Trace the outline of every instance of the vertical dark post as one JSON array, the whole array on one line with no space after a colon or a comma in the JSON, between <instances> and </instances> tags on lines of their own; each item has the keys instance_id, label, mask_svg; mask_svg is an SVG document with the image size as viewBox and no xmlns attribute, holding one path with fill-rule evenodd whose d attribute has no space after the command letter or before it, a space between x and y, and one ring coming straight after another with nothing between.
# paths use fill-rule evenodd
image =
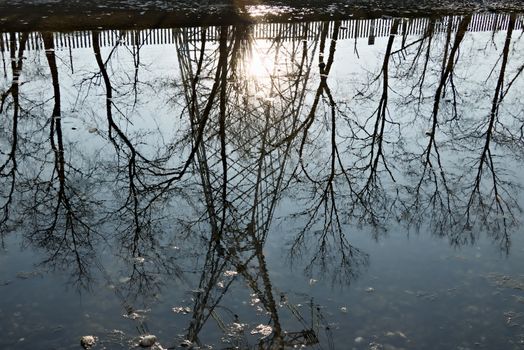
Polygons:
<instances>
[{"instance_id":1,"label":"vertical dark post","mask_svg":"<svg viewBox=\"0 0 524 350\"><path fill-rule=\"evenodd\" d=\"M375 19L372 19L371 21L369 34L368 39L368 45L374 45L375 43Z\"/></svg>"}]
</instances>

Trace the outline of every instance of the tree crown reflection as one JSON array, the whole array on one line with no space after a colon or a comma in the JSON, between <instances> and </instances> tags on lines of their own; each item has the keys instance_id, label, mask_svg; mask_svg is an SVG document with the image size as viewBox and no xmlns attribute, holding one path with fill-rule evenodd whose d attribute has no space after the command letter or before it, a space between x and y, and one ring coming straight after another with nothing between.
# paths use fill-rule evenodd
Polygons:
<instances>
[{"instance_id":1,"label":"tree crown reflection","mask_svg":"<svg viewBox=\"0 0 524 350\"><path fill-rule=\"evenodd\" d=\"M393 221L447 238L453 246L469 244L486 232L506 253L510 251L512 230L519 224L519 182L516 176L524 147L522 97L522 17L513 14L489 18L494 32L474 33L480 17L469 15L426 20L420 23L399 18L363 23L327 22L272 26L271 38L258 39L262 34L252 25L172 29L169 45L148 53L146 42L156 35L154 31L89 32L81 52L58 49L59 33L9 33L9 65L5 65L0 108L3 120L0 164L1 232L23 231L26 242L46 251L45 267L69 267L74 283L89 287L93 267L111 279L96 253L101 243L113 245L130 272L127 290L116 290L128 315L133 314L133 301L139 296L152 296L163 288L162 275L183 279L190 260L200 273L186 339L198 343L200 332L211 317L226 329L241 323L234 314L229 323L216 320L221 301L235 279L243 280L270 319L271 332L257 341L262 349L319 342L319 325L304 319L272 286L264 251L265 243L275 235L288 250L290 261L300 260L309 276L330 275L334 283L349 283L369 263L367 254L351 243L351 233L360 225L367 225L378 239ZM289 332L282 322L280 304L302 323L303 330ZM186 247L184 259L177 258L168 248L174 245ZM484 63L475 62L471 52L484 52ZM369 48L356 44L362 35L368 38ZM223 282L226 271L234 271L237 277ZM233 331L234 343L249 341ZM117 38L108 46L107 37Z\"/></svg>"}]
</instances>

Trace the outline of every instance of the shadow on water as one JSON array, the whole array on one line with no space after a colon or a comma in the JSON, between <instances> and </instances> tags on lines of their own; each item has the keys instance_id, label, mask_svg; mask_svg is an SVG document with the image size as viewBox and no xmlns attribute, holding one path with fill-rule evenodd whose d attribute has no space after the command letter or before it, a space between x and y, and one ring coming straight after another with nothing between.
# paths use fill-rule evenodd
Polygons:
<instances>
[{"instance_id":1,"label":"shadow on water","mask_svg":"<svg viewBox=\"0 0 524 350\"><path fill-rule=\"evenodd\" d=\"M385 344L384 338L339 334L356 325L330 320L337 317L302 288L326 281L340 288L358 281L374 258L351 237L365 231L377 242L393 231L420 232L445 239L455 248L476 246L483 236L500 247L502 254L511 253L513 236L521 225L521 172L524 146L522 15L493 13L411 19L407 18L360 19L282 24L244 24L151 30L124 30L57 33L49 31L4 33L0 36L2 57L0 152L0 225L3 248L14 241L33 251L38 273L53 271L68 275L66 283L85 295L112 297L109 307L103 302L96 310L112 309L108 329L74 323L75 341L84 330L98 329L98 347L123 348L138 346L150 332L159 336L155 347L169 346L277 349L303 346L332 349L353 340L355 348L386 349L430 347L423 339L410 340L401 330L384 335L397 346ZM10 331L0 342L6 348L30 348L39 338L15 327L7 316L1 323ZM522 313L504 314L518 334L500 335L483 343L518 347ZM520 279L494 274L488 277L497 287L523 290ZM153 309L175 303L174 314L188 314L189 319L176 321L177 331L172 331L173 316ZM134 326L128 331L107 331L122 321L113 314L120 311ZM430 346L456 346L457 337L473 346L475 339L458 335ZM0 291L7 296L16 293L18 283L6 280ZM375 290L369 287L355 303L364 302ZM52 338L71 346L70 334ZM65 293L61 284L49 288L56 294ZM286 275L284 264L300 270ZM12 273L17 267L11 266L2 271ZM296 280L282 281L282 274Z\"/></svg>"}]
</instances>

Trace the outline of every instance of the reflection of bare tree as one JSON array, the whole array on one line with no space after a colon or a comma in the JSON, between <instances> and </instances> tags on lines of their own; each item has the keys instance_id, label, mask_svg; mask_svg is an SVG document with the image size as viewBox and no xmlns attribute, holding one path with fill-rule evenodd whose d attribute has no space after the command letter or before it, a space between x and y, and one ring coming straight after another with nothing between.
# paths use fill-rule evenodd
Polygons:
<instances>
[{"instance_id":1,"label":"reflection of bare tree","mask_svg":"<svg viewBox=\"0 0 524 350\"><path fill-rule=\"evenodd\" d=\"M36 231L28 237L31 242L49 252L48 258L42 264L54 266L74 266L73 277L77 283L86 286L89 279L89 271L88 267L93 256L92 236L94 232L89 223L92 219L89 206L93 203L81 187L82 178L90 176L72 166L66 159L66 152L62 124L61 92L54 46L53 34L47 33L42 33L45 50L53 87L53 107L52 114L49 120L49 138L53 160L49 168L47 163L42 164L41 176L49 176L48 181L38 178L34 184L35 190L32 199L34 203L28 205L28 212L36 227Z\"/></svg>"},{"instance_id":2,"label":"reflection of bare tree","mask_svg":"<svg viewBox=\"0 0 524 350\"><path fill-rule=\"evenodd\" d=\"M163 178L167 170L164 166L166 157L147 157L135 144L131 136L126 134L113 110L121 114L114 100L114 94L115 88L112 83L106 65L111 58L111 52L104 62L100 46L100 33L95 31L92 35L93 48L96 62L105 87L105 114L107 122L107 130L108 138L115 150L117 157L115 185L124 187L124 191L119 191L119 196L122 201L118 208L112 208L108 218L118 218L119 223L117 227L122 244L122 250L126 253L130 252L132 258L142 257L146 252L153 251L161 233L154 235L155 230L162 231L159 227L155 225L153 211L158 209L157 202L165 203L167 188L159 185L154 180L158 177ZM138 53L133 51L135 70L138 69L139 62ZM133 90L137 89L138 72L133 77ZM127 118L124 114L124 122L127 122Z\"/></svg>"},{"instance_id":3,"label":"reflection of bare tree","mask_svg":"<svg viewBox=\"0 0 524 350\"><path fill-rule=\"evenodd\" d=\"M513 212L518 205L514 196L512 187L500 177L497 171L497 164L493 150L492 140L495 135L497 123L502 130L499 113L501 104L507 91L503 91L511 41L516 19L516 14L510 14L509 23L504 46L502 50L502 57L500 69L496 84L486 128L481 135L485 139L479 159L470 165L477 168L466 208L466 226L469 227L474 224L472 216L481 220L480 224L489 227L505 248L509 249L510 241L507 230L508 220L515 220ZM489 177L487 188L482 189L485 171ZM494 221L490 223L490 217L496 216ZM496 232L502 232L499 238Z\"/></svg>"},{"instance_id":4,"label":"reflection of bare tree","mask_svg":"<svg viewBox=\"0 0 524 350\"><path fill-rule=\"evenodd\" d=\"M453 196L451 189L449 187L439 150L439 146L436 140L436 134L439 123L439 110L444 93L446 85L452 79L454 67L457 63L457 54L469 24L471 20L471 16L466 16L460 21L454 41L448 55L448 48L450 41L450 32L448 31L445 45L446 49L443 56L442 70L434 97L431 115L430 128L426 133L429 141L420 157L423 161L423 165L419 180L408 191L414 194L414 202L405 209L406 213L416 213L416 217L420 219L424 218L427 210L430 210L438 215L435 227L442 233L446 232L446 227L455 224L455 220L452 206ZM433 186L433 190L428 194L429 198L427 200L422 198L423 192L425 190L424 185L429 185Z\"/></svg>"},{"instance_id":5,"label":"reflection of bare tree","mask_svg":"<svg viewBox=\"0 0 524 350\"><path fill-rule=\"evenodd\" d=\"M320 33L319 64L320 81L310 110L301 126L294 133L303 132L299 147L299 166L307 181L311 182L314 187L313 197L305 210L299 214L307 218L306 223L295 238L291 247L291 255L295 256L305 249L314 252L306 270L312 273L318 267L322 272L329 268L335 272L335 276L343 276L342 280L349 281L358 270L358 265L365 261L365 256L349 243L343 230L342 220L340 216L336 198L337 178L341 177L348 185L348 190L353 194L353 181L350 177L343 163L339 149L337 137L337 114L338 108L328 83L328 77L335 59L336 45L340 28L340 22L335 22L333 27L327 60L324 61L326 42L328 36L329 24L325 22ZM329 170L323 179L321 173L313 176L304 164L304 152L310 131L315 121L318 107L324 93L326 95L328 111L326 116L330 124L330 151L325 168ZM313 238L309 237L316 224L320 224L320 228ZM325 166L321 166L314 171L323 170Z\"/></svg>"},{"instance_id":6,"label":"reflection of bare tree","mask_svg":"<svg viewBox=\"0 0 524 350\"><path fill-rule=\"evenodd\" d=\"M132 224L124 228L127 232L131 231L134 234L130 235L132 248L132 256L135 257L138 243L141 237L141 232L149 230L148 221L141 222L142 215L139 206L139 190L138 186L142 184L139 175L141 169L137 162L137 158L145 160L147 167L148 160L139 153L131 142L114 120L113 115L113 87L101 55L100 45L99 32L92 32L93 48L97 64L103 79L106 94L105 98L106 114L108 125L108 135L117 152L122 152L124 161L127 160L126 169L122 174L127 174L128 186L127 192L128 192L125 202L116 214L121 214L121 211L125 211L132 217ZM126 240L128 235L126 232Z\"/></svg>"},{"instance_id":7,"label":"reflection of bare tree","mask_svg":"<svg viewBox=\"0 0 524 350\"><path fill-rule=\"evenodd\" d=\"M109 71L106 67L114 48L104 62L100 46L100 32L92 32L92 39L95 58L105 89L105 116L107 121L108 139L113 146L117 155L117 167L110 166L111 170L116 170L115 184L118 189L122 185L122 191L118 190L117 198L121 202L115 207L110 209L105 220L113 219L119 243L120 256L129 268L126 287L119 291L119 296L123 301L126 312L131 315L134 311L132 304L136 303L138 298L153 297L160 293L166 282L158 276L183 277L177 260L169 249L165 248L163 243L164 229L161 222L160 207L168 203L169 188L156 184L157 177L163 180L166 169L163 165L166 159L145 156L133 139L120 124L117 116L121 113L114 99L116 89L112 84ZM131 49L135 73L132 77L132 88L134 92L133 106L137 104L138 82L138 70L140 63L138 35L134 33L136 47ZM123 116L126 123L127 118Z\"/></svg>"},{"instance_id":8,"label":"reflection of bare tree","mask_svg":"<svg viewBox=\"0 0 524 350\"><path fill-rule=\"evenodd\" d=\"M507 234L507 225L514 220L513 212L518 206L512 193L515 184L502 179L497 171L497 162L491 147L495 138L504 147L510 144L509 150L519 143L519 135L507 127L508 123L520 123L514 116L499 119L499 109L502 101L512 84L503 93L503 83L515 17L509 15L508 30L500 59L501 67L490 109L489 117L485 120L474 121L462 115L464 112L460 110L461 97L454 71L460 65L459 52L471 20L471 16L465 16L458 22L454 40L451 44L451 36L454 19L449 19L441 67L432 104L429 128L425 132L428 141L421 154L404 156L411 176L414 176L414 184L406 188L413 201L403 209L403 217L410 217L410 222L419 225L431 219L433 228L438 234L449 237L453 244L461 245L476 239L478 230L485 230L492 233L507 251L509 244L509 238ZM459 170L448 159L455 158L448 153L449 149L468 153L463 159L464 164ZM490 173L492 187L482 180L486 170ZM414 162L417 158L422 161L422 166L419 170ZM421 111L422 100L419 95L417 111ZM481 153L479 158L468 155L477 151ZM438 130L443 139L439 143L437 135ZM513 81L520 74L518 69ZM474 176L470 185L471 177L467 173Z\"/></svg>"},{"instance_id":9,"label":"reflection of bare tree","mask_svg":"<svg viewBox=\"0 0 524 350\"><path fill-rule=\"evenodd\" d=\"M0 221L0 231L4 233L7 229L7 222L9 218L10 207L13 201L17 170L17 163L18 131L18 125L20 114L20 106L19 95L20 77L23 65L24 52L28 37L27 33L21 35L18 45L19 48L17 56L15 48L17 46L15 33L10 33L10 45L12 49L10 53L11 62L12 80L11 85L8 90L2 93L0 104L0 113L7 109L6 102L10 95L12 99L12 120L11 124L12 130L10 143L12 148L6 153L2 152L1 154L7 154L6 158L0 165L0 184L6 183L2 187L0 194L2 201L0 208L1 212Z\"/></svg>"},{"instance_id":10,"label":"reflection of bare tree","mask_svg":"<svg viewBox=\"0 0 524 350\"><path fill-rule=\"evenodd\" d=\"M247 26L174 30L181 79L163 87L180 116L174 130L160 130L151 136L132 129L134 119L121 108L124 103L140 110L142 101L137 86L152 86L138 70L144 62L136 34L134 44L124 47L131 56L132 74L115 70L118 46L103 50L100 31L91 33L97 72L81 83L100 81L104 98L102 114L93 106L90 111L103 117L104 130L94 130L105 153L99 167L79 165L83 157L100 157L76 147L65 127L61 112L67 110L64 83L51 33L42 33L53 90L51 119L25 124L29 135L44 134L45 142L20 138L21 108L18 77L21 71L25 37L20 38L18 53L11 51L13 80L2 98L1 111L9 111L9 144L0 161L3 225L11 214L16 222L30 218L36 228L29 241L49 253L46 263L57 267L68 266L81 283L88 276L90 264L96 265L110 284L113 279L95 257L95 231L103 231L106 239L116 238L117 257L124 263L124 281L115 290L130 318L142 297L155 297L172 277L183 278L180 260L197 264L200 273L187 338L199 344L211 319L225 332L235 335L238 347L250 342L242 331L232 332L234 322L243 330L241 319L225 309L222 302L238 280L247 285L261 312L253 316L262 325L271 327L268 335L257 340L260 349L321 343L321 332L288 304L286 309L273 282L264 250L275 227L275 214L290 198L289 215L284 218L285 228L299 225L291 239L291 256L308 258L305 269L310 273L334 272L334 281L350 282L367 262L367 255L351 244L347 230L356 223L383 229L395 217L416 226L428 224L432 232L450 238L453 244L465 244L478 236L477 226L483 226L509 250L510 226L516 222L515 184L508 178L499 145L510 154L522 157L523 114L506 108L519 84L524 65L512 69L516 16L512 14L501 53L490 74L497 75L479 94L489 90L489 115L483 119L462 107L464 91L476 89L461 77L471 16L430 22L422 37L408 43L397 40L402 21L393 19L375 70L359 85L338 90L333 78L339 58L341 23L323 23L316 32L287 43L278 36L260 46L253 39L253 27ZM191 244L192 254L186 260L166 248L168 242L178 245ZM265 72L252 73L248 68L258 55L270 62ZM21 158L21 144L29 143L36 153ZM20 193L20 214L11 205ZM288 310L301 329L290 326ZM204 260L192 259L201 249ZM440 38L436 25L446 26ZM156 135L169 141L155 142ZM19 166L24 158L30 166ZM237 276L228 279L224 272Z\"/></svg>"},{"instance_id":11,"label":"reflection of bare tree","mask_svg":"<svg viewBox=\"0 0 524 350\"><path fill-rule=\"evenodd\" d=\"M392 24L380 72L373 82L379 80L382 76L380 97L377 108L372 113L361 125L356 124L354 128L360 131L364 131L364 136L360 137L362 144L355 154L357 156L355 165L357 169L367 175L361 188L356 195L355 201L356 205L362 207L364 211L363 217L369 222L375 226L379 225L378 221L382 212L388 212L388 196L385 192L380 173L385 172L393 184L395 180L391 167L384 154L388 139L386 125L399 123L390 119L388 105L391 86L389 81L390 77L390 63L394 41L398 31L399 21L395 19ZM372 128L369 134L366 130L371 122Z\"/></svg>"},{"instance_id":12,"label":"reflection of bare tree","mask_svg":"<svg viewBox=\"0 0 524 350\"><path fill-rule=\"evenodd\" d=\"M504 91L503 83L508 60L515 17L508 15L508 29L501 56L492 69L488 79L496 69L497 64L502 64L495 85L488 119L471 118L461 105L466 103L455 72L462 65L459 54L472 16L464 16L455 23L455 18L448 18L441 64L436 77L435 92L431 99L429 127L424 133L427 140L420 153L409 151L401 155L408 172L408 178L414 182L405 187L407 199L401 202L401 217L418 226L430 223L433 232L449 238L452 244L460 245L476 240L479 231L490 232L494 238L500 240L502 246L506 251L509 247L509 236L506 229L514 221L513 211L519 208L512 191L516 186L508 178L493 152L494 142L511 152L515 151L515 145L521 142L519 132L512 129L515 125L520 125L522 121L511 111L504 118L499 118L501 103L521 70L519 68ZM422 92L416 100L411 97L415 85L419 91L426 91L431 85L422 86L423 82L431 78L418 78L406 97L408 104L415 101L417 113L424 113L424 97ZM426 55L424 67L426 66L432 55ZM466 80L462 89L471 89ZM421 52L419 48L414 55L417 60ZM490 174L491 181L484 180L486 173ZM421 74L432 74L425 67ZM456 27L455 37L452 41L452 29ZM478 151L479 157L474 156Z\"/></svg>"}]
</instances>

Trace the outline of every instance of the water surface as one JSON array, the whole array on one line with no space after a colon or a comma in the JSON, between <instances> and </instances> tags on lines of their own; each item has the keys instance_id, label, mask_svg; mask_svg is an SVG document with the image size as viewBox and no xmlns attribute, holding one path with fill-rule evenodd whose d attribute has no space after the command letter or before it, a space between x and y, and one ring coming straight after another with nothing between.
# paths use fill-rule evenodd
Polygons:
<instances>
[{"instance_id":1,"label":"water surface","mask_svg":"<svg viewBox=\"0 0 524 350\"><path fill-rule=\"evenodd\" d=\"M272 349L302 347L317 349L522 349L524 345L524 245L521 224L524 125L522 16L514 13L480 13L446 17L352 19L323 22L269 23L158 29L58 32L11 32L1 34L2 54L0 152L0 223L2 250L0 257L0 349L80 349L80 336L97 336L96 349L127 349L137 347L141 336L155 334L158 348Z\"/></svg>"}]
</instances>

